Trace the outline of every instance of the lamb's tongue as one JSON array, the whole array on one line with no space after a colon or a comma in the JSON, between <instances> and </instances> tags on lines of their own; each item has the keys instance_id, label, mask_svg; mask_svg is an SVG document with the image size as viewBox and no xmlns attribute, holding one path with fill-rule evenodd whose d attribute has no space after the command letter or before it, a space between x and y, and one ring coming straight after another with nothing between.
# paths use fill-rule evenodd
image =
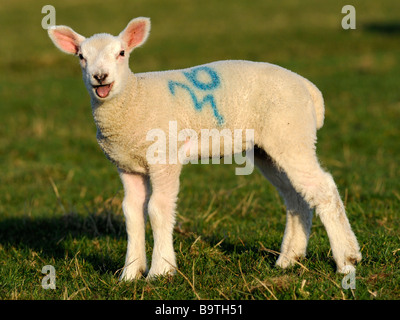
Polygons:
<instances>
[{"instance_id":1,"label":"lamb's tongue","mask_svg":"<svg viewBox=\"0 0 400 320\"><path fill-rule=\"evenodd\" d=\"M111 84L103 86L101 86L96 88L96 92L99 97L103 98L107 97L109 93L111 88Z\"/></svg>"}]
</instances>

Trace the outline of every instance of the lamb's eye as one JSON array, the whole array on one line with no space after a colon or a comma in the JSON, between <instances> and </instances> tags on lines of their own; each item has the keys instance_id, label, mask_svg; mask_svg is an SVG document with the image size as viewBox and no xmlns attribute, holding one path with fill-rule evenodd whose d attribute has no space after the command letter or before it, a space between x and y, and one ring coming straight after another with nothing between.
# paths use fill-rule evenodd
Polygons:
<instances>
[{"instance_id":1,"label":"lamb's eye","mask_svg":"<svg viewBox=\"0 0 400 320\"><path fill-rule=\"evenodd\" d=\"M84 58L82 54L79 54L78 56L80 60L84 60Z\"/></svg>"},{"instance_id":2,"label":"lamb's eye","mask_svg":"<svg viewBox=\"0 0 400 320\"><path fill-rule=\"evenodd\" d=\"M120 51L119 55L121 56L125 56L125 51L123 50L121 51Z\"/></svg>"}]
</instances>

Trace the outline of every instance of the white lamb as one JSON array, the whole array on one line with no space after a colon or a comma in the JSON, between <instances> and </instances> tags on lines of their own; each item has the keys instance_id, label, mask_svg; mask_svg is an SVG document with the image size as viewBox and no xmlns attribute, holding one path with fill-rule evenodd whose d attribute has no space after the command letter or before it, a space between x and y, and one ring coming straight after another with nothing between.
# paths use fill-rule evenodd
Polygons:
<instances>
[{"instance_id":1,"label":"white lamb","mask_svg":"<svg viewBox=\"0 0 400 320\"><path fill-rule=\"evenodd\" d=\"M202 128L230 129L254 129L254 161L263 174L277 189L284 199L287 207L287 223L277 265L285 269L305 254L312 221L312 208L316 211L327 231L338 273L354 272L354 264L361 260L359 245L346 216L345 210L332 177L320 167L315 151L316 131L323 126L324 108L322 94L310 81L277 65L244 61L221 61L183 70L132 74L128 62L131 51L144 43L149 35L150 19L141 17L132 20L118 36L102 33L86 38L66 26L54 26L48 30L51 40L62 51L79 57L85 84L91 97L92 110L97 129L97 140L107 157L117 166L125 191L123 209L126 221L128 240L126 260L121 279L130 280L145 275L151 277L175 272L177 267L172 236L175 219L175 213L182 163L152 164L146 159L146 151L152 142L145 138L150 129L159 128L168 133L169 121L176 121L178 130L188 128L196 131L199 135ZM154 236L154 244L151 267L148 272L145 250L145 225L148 213ZM249 148L245 140L242 149Z\"/></svg>"}]
</instances>

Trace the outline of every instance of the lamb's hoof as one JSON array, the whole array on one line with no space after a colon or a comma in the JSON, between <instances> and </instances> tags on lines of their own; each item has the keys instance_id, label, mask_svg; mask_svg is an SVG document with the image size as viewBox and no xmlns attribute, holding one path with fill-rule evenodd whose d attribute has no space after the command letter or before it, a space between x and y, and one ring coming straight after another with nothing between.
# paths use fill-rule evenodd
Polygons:
<instances>
[{"instance_id":1,"label":"lamb's hoof","mask_svg":"<svg viewBox=\"0 0 400 320\"><path fill-rule=\"evenodd\" d=\"M168 267L157 269L152 267L147 275L146 280L153 280L159 277L163 277L167 276L172 277L176 272L176 268L172 267L173 266L168 266Z\"/></svg>"},{"instance_id":2,"label":"lamb's hoof","mask_svg":"<svg viewBox=\"0 0 400 320\"><path fill-rule=\"evenodd\" d=\"M355 265L359 262L361 261L362 257L361 253L357 251L357 252L351 255L346 257L345 262L346 260L345 264L340 266L338 264L337 272L343 274L347 274L352 273L356 271Z\"/></svg>"},{"instance_id":3,"label":"lamb's hoof","mask_svg":"<svg viewBox=\"0 0 400 320\"><path fill-rule=\"evenodd\" d=\"M342 274L346 274L355 273L356 269L355 266L351 265L346 265L340 268L338 268L337 272Z\"/></svg>"},{"instance_id":4,"label":"lamb's hoof","mask_svg":"<svg viewBox=\"0 0 400 320\"><path fill-rule=\"evenodd\" d=\"M284 269L285 269L294 265L295 264L296 264L297 259L287 257L286 255L281 254L276 262L276 266L281 268Z\"/></svg>"},{"instance_id":5,"label":"lamb's hoof","mask_svg":"<svg viewBox=\"0 0 400 320\"><path fill-rule=\"evenodd\" d=\"M139 279L143 277L147 274L147 268L133 268L125 267L119 279L119 281L131 281Z\"/></svg>"}]
</instances>

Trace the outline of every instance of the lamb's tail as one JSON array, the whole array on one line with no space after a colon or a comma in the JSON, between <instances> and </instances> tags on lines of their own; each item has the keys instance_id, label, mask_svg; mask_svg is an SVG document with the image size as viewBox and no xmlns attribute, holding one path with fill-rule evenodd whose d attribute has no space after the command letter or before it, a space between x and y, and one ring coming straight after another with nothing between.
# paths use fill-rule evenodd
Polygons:
<instances>
[{"instance_id":1,"label":"lamb's tail","mask_svg":"<svg viewBox=\"0 0 400 320\"><path fill-rule=\"evenodd\" d=\"M305 84L311 96L316 115L316 125L317 129L319 129L323 126L324 122L324 111L325 113L324 106L324 102L322 94L318 88L312 83L306 79Z\"/></svg>"}]
</instances>

